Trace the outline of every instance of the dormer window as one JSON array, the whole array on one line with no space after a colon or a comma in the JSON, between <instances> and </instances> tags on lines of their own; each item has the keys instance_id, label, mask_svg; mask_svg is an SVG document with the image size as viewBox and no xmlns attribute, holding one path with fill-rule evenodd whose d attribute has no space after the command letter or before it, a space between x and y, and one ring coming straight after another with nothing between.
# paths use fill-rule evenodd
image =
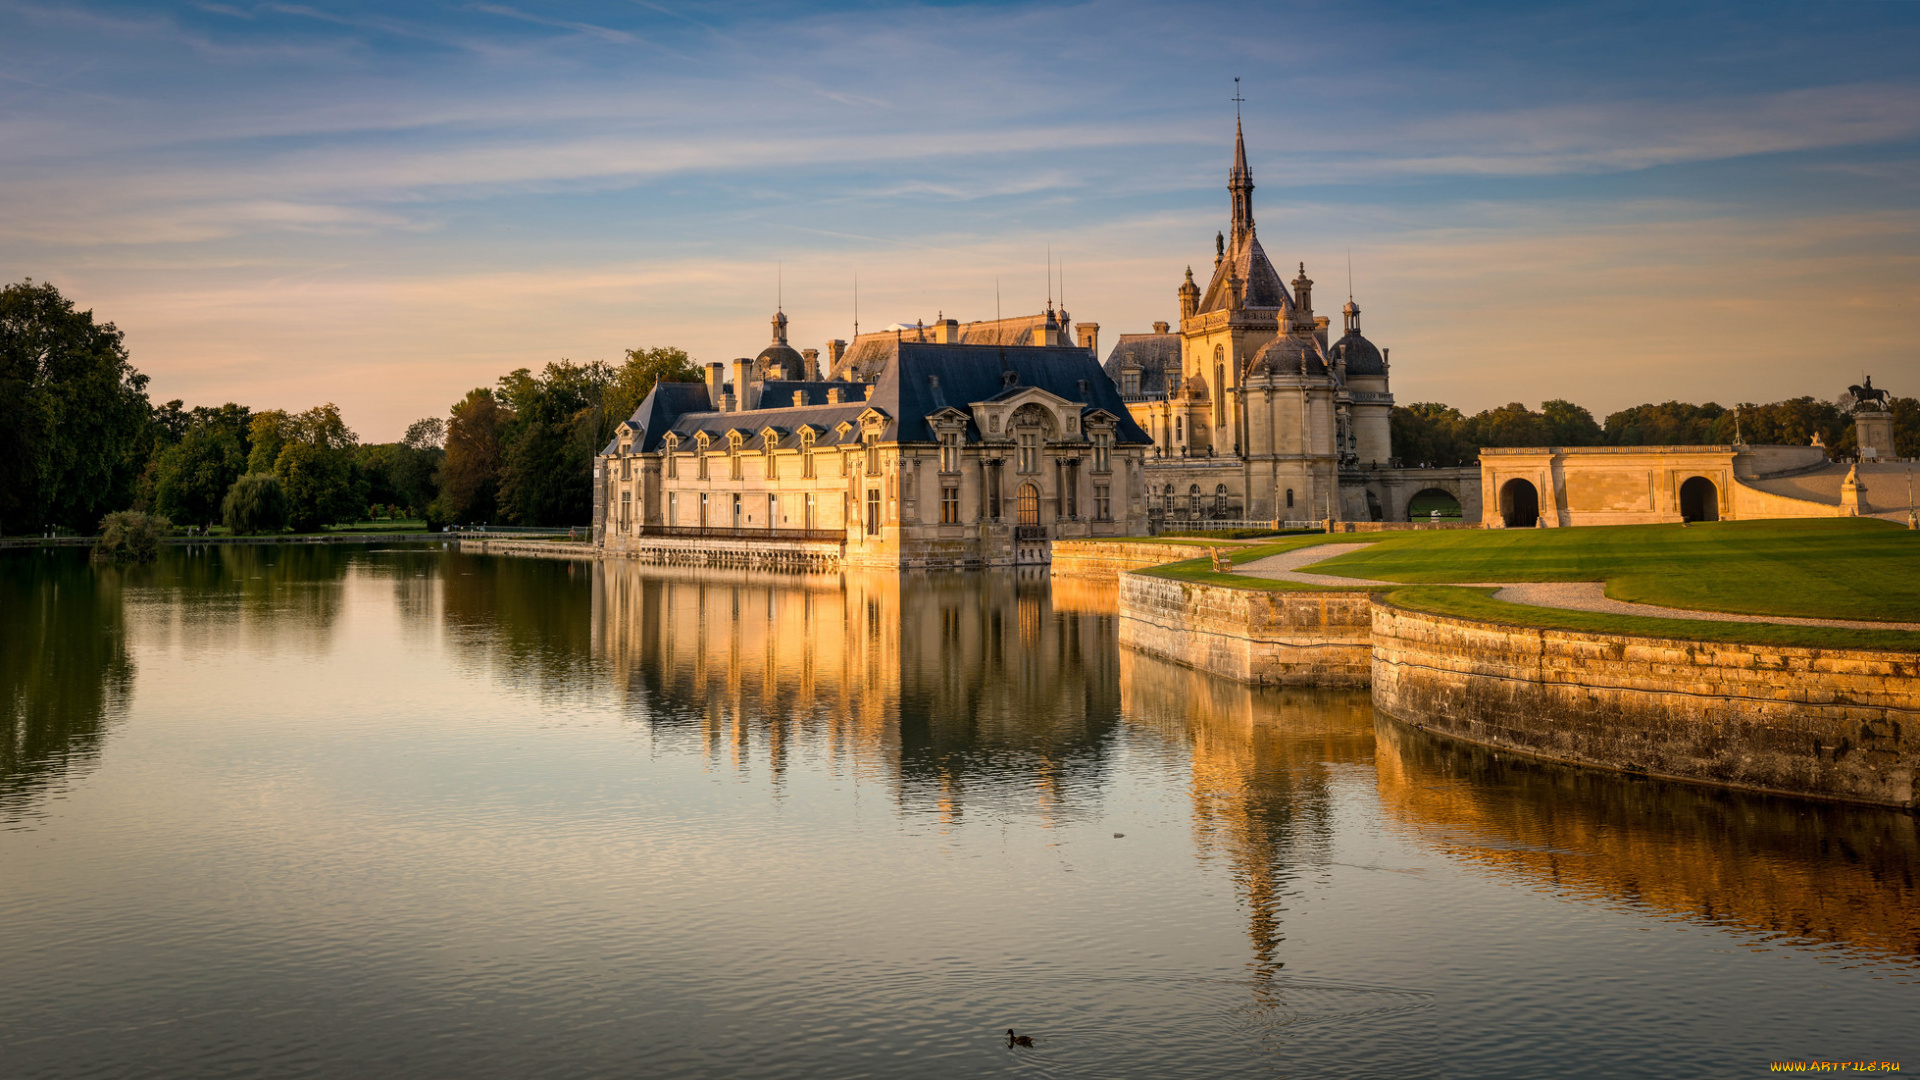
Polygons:
<instances>
[{"instance_id":1,"label":"dormer window","mask_svg":"<svg viewBox=\"0 0 1920 1080\"><path fill-rule=\"evenodd\" d=\"M813 454L815 437L813 431L809 429L801 431L800 440L800 446L803 478L811 479L815 477L814 452Z\"/></svg>"},{"instance_id":2,"label":"dormer window","mask_svg":"<svg viewBox=\"0 0 1920 1080\"><path fill-rule=\"evenodd\" d=\"M670 434L665 437L662 447L665 464L665 474L668 479L677 479L677 436Z\"/></svg>"},{"instance_id":3,"label":"dormer window","mask_svg":"<svg viewBox=\"0 0 1920 1080\"><path fill-rule=\"evenodd\" d=\"M709 451L711 443L710 436L705 432L701 432L697 437L696 446L697 468L697 479L704 481L710 479Z\"/></svg>"},{"instance_id":4,"label":"dormer window","mask_svg":"<svg viewBox=\"0 0 1920 1080\"><path fill-rule=\"evenodd\" d=\"M940 472L945 473L959 473L961 465L963 431L958 430L944 430L939 433L940 447Z\"/></svg>"},{"instance_id":5,"label":"dormer window","mask_svg":"<svg viewBox=\"0 0 1920 1080\"><path fill-rule=\"evenodd\" d=\"M737 431L728 433L728 446L730 479L739 481L742 477L742 465L741 452L743 444L742 436Z\"/></svg>"},{"instance_id":6,"label":"dormer window","mask_svg":"<svg viewBox=\"0 0 1920 1080\"><path fill-rule=\"evenodd\" d=\"M1136 369L1129 368L1122 371L1122 392L1131 395L1137 395L1140 390L1140 372Z\"/></svg>"}]
</instances>

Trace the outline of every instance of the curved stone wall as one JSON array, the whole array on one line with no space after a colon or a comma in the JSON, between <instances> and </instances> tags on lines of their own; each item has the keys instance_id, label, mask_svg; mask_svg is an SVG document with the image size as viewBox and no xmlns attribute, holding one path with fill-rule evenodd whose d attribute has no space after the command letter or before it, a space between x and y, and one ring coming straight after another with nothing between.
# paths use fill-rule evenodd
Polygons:
<instances>
[{"instance_id":1,"label":"curved stone wall","mask_svg":"<svg viewBox=\"0 0 1920 1080\"><path fill-rule=\"evenodd\" d=\"M1920 766L1920 654L1700 642L1513 626L1414 612L1377 600L1371 606L1372 685L1375 705L1391 716L1430 730L1484 744L1576 763L1791 794L1915 808L1915 769Z\"/></svg>"},{"instance_id":2,"label":"curved stone wall","mask_svg":"<svg viewBox=\"0 0 1920 1080\"><path fill-rule=\"evenodd\" d=\"M1367 591L1286 591L1217 586L1124 572L1119 585L1119 641L1123 646L1242 682L1272 685L1364 687L1369 679L1371 618Z\"/></svg>"}]
</instances>

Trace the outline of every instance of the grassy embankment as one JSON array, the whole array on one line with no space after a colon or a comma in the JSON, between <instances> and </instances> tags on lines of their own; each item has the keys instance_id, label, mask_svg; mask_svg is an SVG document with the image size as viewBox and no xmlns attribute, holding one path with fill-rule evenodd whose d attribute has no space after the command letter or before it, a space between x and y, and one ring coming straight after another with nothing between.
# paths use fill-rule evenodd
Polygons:
<instances>
[{"instance_id":1,"label":"grassy embankment","mask_svg":"<svg viewBox=\"0 0 1920 1080\"><path fill-rule=\"evenodd\" d=\"M1611 598L1678 608L1767 616L1920 622L1920 536L1893 524L1866 519L1830 519L1562 529L1441 531L1321 536L1236 551L1236 565L1310 543L1367 543L1367 548L1306 568L1311 572L1406 583L1385 593L1390 602L1418 610L1525 625L1686 639L1822 647L1920 649L1920 633L1651 618L1518 605L1492 600L1490 590L1442 586L1462 582L1605 581ZM1204 559L1147 570L1159 576L1246 588L1315 588L1213 573Z\"/></svg>"}]
</instances>

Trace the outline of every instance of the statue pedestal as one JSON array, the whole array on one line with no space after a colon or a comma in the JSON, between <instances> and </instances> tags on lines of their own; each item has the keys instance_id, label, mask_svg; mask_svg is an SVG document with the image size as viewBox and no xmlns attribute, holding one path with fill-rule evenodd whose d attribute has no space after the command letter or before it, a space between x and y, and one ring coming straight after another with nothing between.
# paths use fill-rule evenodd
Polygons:
<instances>
[{"instance_id":1,"label":"statue pedestal","mask_svg":"<svg viewBox=\"0 0 1920 1080\"><path fill-rule=\"evenodd\" d=\"M1861 410L1854 413L1855 420L1857 453L1861 460L1873 460L1894 455L1893 418L1890 411L1872 410Z\"/></svg>"}]
</instances>

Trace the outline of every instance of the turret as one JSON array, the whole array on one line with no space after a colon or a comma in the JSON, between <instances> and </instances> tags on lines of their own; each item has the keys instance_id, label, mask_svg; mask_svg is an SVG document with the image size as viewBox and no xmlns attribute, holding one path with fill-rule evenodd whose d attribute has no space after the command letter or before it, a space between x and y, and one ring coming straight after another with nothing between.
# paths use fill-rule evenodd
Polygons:
<instances>
[{"instance_id":1,"label":"turret","mask_svg":"<svg viewBox=\"0 0 1920 1080\"><path fill-rule=\"evenodd\" d=\"M1183 321L1194 316L1197 312L1200 299L1200 291L1194 280L1190 265L1186 271L1185 280L1177 291L1180 315Z\"/></svg>"},{"instance_id":2,"label":"turret","mask_svg":"<svg viewBox=\"0 0 1920 1080\"><path fill-rule=\"evenodd\" d=\"M1296 304L1295 325L1309 330L1315 326L1315 319L1312 311L1311 298L1312 281L1305 275L1303 262L1299 267L1299 274L1291 283Z\"/></svg>"}]
</instances>

